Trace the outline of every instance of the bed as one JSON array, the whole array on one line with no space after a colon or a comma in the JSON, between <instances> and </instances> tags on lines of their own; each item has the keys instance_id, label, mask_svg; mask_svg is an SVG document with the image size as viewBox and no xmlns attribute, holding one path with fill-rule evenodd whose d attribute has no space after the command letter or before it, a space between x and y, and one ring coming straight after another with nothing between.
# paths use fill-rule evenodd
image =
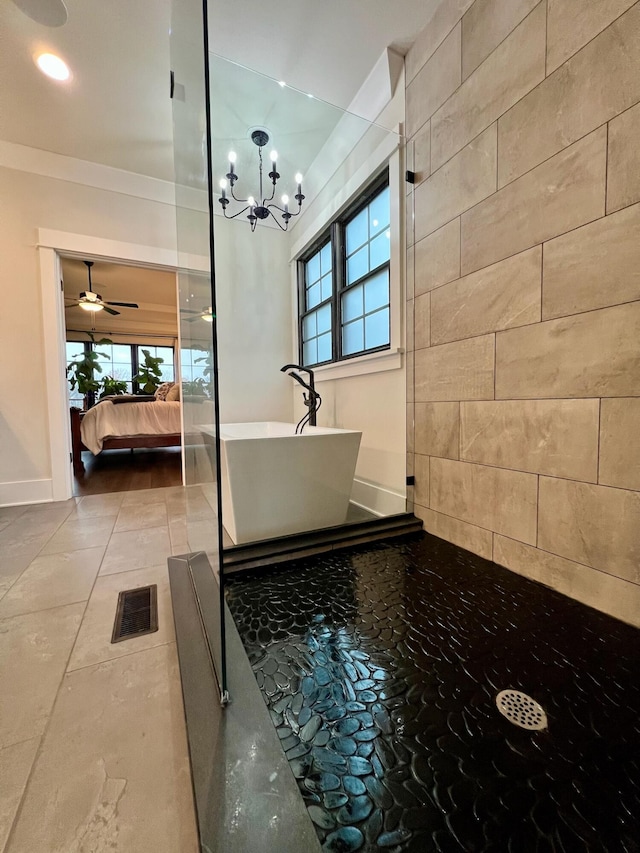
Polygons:
<instances>
[{"instance_id":1,"label":"bed","mask_svg":"<svg viewBox=\"0 0 640 853\"><path fill-rule=\"evenodd\" d=\"M84 413L76 408L71 408L72 453L74 474L78 476L85 472L81 454L83 450L88 450L96 455L105 449L155 448L181 445L181 425L180 402L159 400L114 403L109 400L104 400Z\"/></svg>"}]
</instances>

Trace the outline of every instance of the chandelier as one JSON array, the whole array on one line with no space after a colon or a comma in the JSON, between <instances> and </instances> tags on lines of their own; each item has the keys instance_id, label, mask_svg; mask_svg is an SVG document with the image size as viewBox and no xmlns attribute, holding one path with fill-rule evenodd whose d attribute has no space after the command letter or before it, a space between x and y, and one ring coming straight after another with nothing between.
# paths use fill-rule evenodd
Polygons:
<instances>
[{"instance_id":1,"label":"chandelier","mask_svg":"<svg viewBox=\"0 0 640 853\"><path fill-rule=\"evenodd\" d=\"M289 212L289 199L287 195L282 196L282 207L273 202L276 190L276 184L281 175L277 171L277 151L270 152L271 166L271 171L267 174L272 184L271 194L267 199L263 191L263 161L262 150L269 141L269 134L264 129L256 129L251 134L251 140L259 148L259 195L257 201L252 195L244 199L237 197L234 192L234 186L240 177L235 173L236 152L230 152L228 156L229 162L229 170L225 178L221 179L220 184L221 194L219 199L225 218L234 219L246 213L252 232L255 230L258 220L266 220L270 215L281 230L286 231L291 218L298 216L301 212L302 202L305 197L302 193L302 177L300 173L296 174L297 192L294 197L298 204L298 210L294 213ZM231 199L245 206L233 215L227 214L227 208L230 203ZM228 186L231 198L227 197ZM281 218L285 224L280 223Z\"/></svg>"}]
</instances>

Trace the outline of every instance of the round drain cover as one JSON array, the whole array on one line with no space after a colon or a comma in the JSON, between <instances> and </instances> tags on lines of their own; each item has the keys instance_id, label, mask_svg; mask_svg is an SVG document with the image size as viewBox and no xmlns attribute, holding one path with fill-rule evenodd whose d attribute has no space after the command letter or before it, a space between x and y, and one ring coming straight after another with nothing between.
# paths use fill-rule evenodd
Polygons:
<instances>
[{"instance_id":1,"label":"round drain cover","mask_svg":"<svg viewBox=\"0 0 640 853\"><path fill-rule=\"evenodd\" d=\"M496 696L496 703L498 710L512 723L527 730L542 730L547 728L547 716L541 705L525 693L515 690L503 690Z\"/></svg>"}]
</instances>

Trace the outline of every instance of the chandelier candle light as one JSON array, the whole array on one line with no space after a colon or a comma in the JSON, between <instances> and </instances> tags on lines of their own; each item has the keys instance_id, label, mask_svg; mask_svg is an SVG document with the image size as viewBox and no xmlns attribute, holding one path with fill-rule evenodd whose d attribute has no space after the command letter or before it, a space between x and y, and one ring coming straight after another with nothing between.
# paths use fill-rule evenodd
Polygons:
<instances>
[{"instance_id":1,"label":"chandelier candle light","mask_svg":"<svg viewBox=\"0 0 640 853\"><path fill-rule=\"evenodd\" d=\"M249 196L245 199L239 198L234 194L234 186L239 178L235 172L236 152L229 152L229 171L220 182L221 195L219 199L225 218L233 219L246 213L253 233L259 220L264 220L271 216L283 232L287 230L290 219L300 214L303 200L305 197L302 193L302 174L296 174L297 192L294 197L298 203L298 209L296 213L290 213L288 204L289 200L287 195L282 196L283 208L273 202L275 194L277 181L280 177L277 168L277 151L272 151L270 155L271 163L271 171L267 174L272 183L272 190L270 198L266 198L263 193L263 166L262 149L269 141L269 134L264 130L258 129L251 132L251 139L259 150L259 197L257 202L253 196ZM233 215L227 214L227 207L232 199L246 206ZM227 186L229 189L231 198L227 198ZM274 210L279 212L281 216L277 216ZM280 222L280 218L284 221L284 225Z\"/></svg>"}]
</instances>

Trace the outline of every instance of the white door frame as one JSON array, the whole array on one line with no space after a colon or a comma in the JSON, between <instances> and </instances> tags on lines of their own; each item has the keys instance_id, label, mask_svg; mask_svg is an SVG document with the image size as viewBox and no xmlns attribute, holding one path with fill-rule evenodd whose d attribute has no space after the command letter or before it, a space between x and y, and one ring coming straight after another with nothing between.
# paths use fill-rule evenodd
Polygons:
<instances>
[{"instance_id":1,"label":"white door frame","mask_svg":"<svg viewBox=\"0 0 640 853\"><path fill-rule=\"evenodd\" d=\"M72 497L73 486L68 389L66 378L66 326L64 314L64 296L61 286L60 255L169 270L189 269L196 271L210 271L209 257L198 255L183 255L173 250L39 228L37 246L39 258L47 399L52 501L62 501ZM179 310L178 278L176 274L176 310ZM180 346L180 326L178 322L178 346ZM183 451L183 479L184 483L184 455Z\"/></svg>"}]
</instances>

